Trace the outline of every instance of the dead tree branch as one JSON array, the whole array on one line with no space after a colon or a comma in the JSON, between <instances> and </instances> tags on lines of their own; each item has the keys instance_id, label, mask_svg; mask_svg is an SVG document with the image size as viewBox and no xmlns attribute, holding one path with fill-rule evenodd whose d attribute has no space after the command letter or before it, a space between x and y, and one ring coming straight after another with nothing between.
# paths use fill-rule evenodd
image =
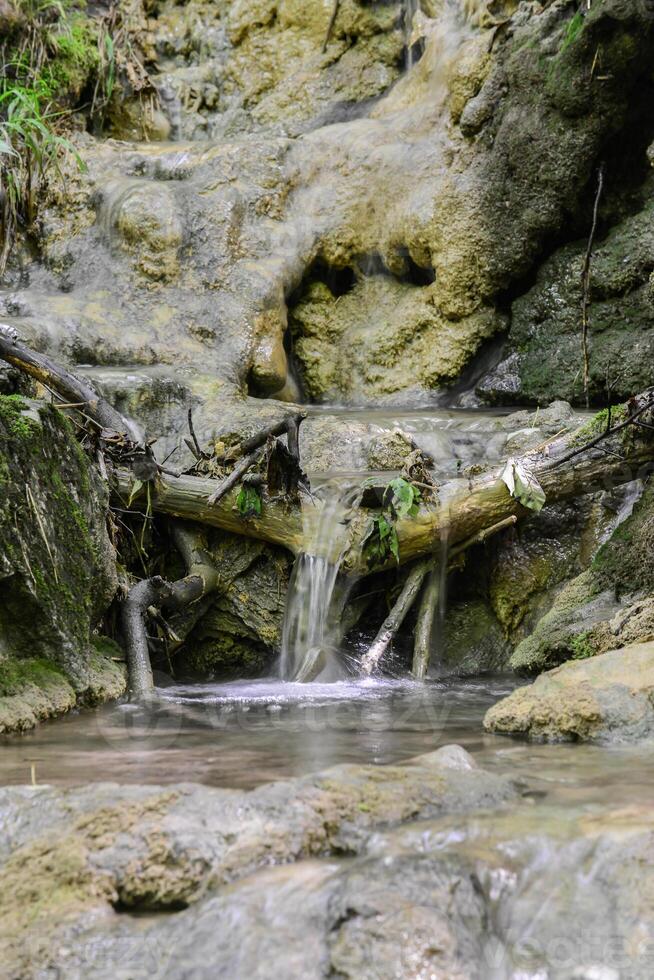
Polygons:
<instances>
[{"instance_id":1,"label":"dead tree branch","mask_svg":"<svg viewBox=\"0 0 654 980\"><path fill-rule=\"evenodd\" d=\"M424 560L415 564L410 570L399 596L369 649L361 661L361 669L364 674L370 675L386 652L393 638L401 626L415 599L431 566L431 560Z\"/></svg>"},{"instance_id":2,"label":"dead tree branch","mask_svg":"<svg viewBox=\"0 0 654 980\"><path fill-rule=\"evenodd\" d=\"M154 612L154 617L160 616L161 610L179 610L205 597L218 588L220 583L219 573L206 548L201 529L181 525L173 526L173 539L185 563L187 572L186 576L174 582L168 582L158 575L141 581L132 587L122 605L121 614L124 639L126 647L130 695L136 699L146 699L152 695L154 688L147 631L147 618Z\"/></svg>"},{"instance_id":3,"label":"dead tree branch","mask_svg":"<svg viewBox=\"0 0 654 980\"><path fill-rule=\"evenodd\" d=\"M86 415L91 418L98 428L124 434L136 443L140 443L143 438L135 424L122 415L97 393L91 385L59 366L49 358L32 350L21 343L14 329L6 324L0 324L0 358L24 372L42 384L52 389L67 403L82 404Z\"/></svg>"}]
</instances>

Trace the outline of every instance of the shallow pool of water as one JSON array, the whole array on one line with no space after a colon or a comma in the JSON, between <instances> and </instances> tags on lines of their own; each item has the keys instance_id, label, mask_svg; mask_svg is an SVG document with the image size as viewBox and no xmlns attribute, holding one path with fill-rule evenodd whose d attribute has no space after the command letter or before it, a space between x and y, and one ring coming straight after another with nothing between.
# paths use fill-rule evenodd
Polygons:
<instances>
[{"instance_id":1,"label":"shallow pool of water","mask_svg":"<svg viewBox=\"0 0 654 980\"><path fill-rule=\"evenodd\" d=\"M531 791L558 804L640 802L654 806L654 745L622 746L536 744L483 733L482 720L486 709L515 686L515 678L488 677L475 680L417 683L394 680L368 680L326 684L301 685L269 679L221 684L181 685L164 688L157 703L148 708L122 703L72 714L24 735L0 739L0 784L43 783L70 785L96 781L166 784L193 781L215 786L247 788L272 780L309 773L340 763L395 763L450 743L462 744L485 768L523 778Z\"/></svg>"}]
</instances>

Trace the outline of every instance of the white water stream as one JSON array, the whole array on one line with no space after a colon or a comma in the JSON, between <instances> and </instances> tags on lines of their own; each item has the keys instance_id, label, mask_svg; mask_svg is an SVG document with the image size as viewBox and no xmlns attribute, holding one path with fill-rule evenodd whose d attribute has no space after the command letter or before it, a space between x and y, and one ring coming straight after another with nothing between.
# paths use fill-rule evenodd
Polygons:
<instances>
[{"instance_id":1,"label":"white water stream","mask_svg":"<svg viewBox=\"0 0 654 980\"><path fill-rule=\"evenodd\" d=\"M341 582L341 595L336 595L340 564L347 541L347 513L355 503L359 492L356 487L344 486L337 481L331 481L322 488L323 503L309 513L305 550L297 559L289 587L284 620L280 669L282 679L301 681L318 680L335 680L343 676L343 668L338 658L338 649L341 637L340 622L344 599Z\"/></svg>"}]
</instances>

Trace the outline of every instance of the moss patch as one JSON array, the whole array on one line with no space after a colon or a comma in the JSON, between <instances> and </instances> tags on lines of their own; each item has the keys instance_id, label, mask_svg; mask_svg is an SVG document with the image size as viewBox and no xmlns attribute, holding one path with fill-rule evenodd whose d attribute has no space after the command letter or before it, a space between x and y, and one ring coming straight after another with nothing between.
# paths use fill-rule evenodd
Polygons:
<instances>
[{"instance_id":1,"label":"moss patch","mask_svg":"<svg viewBox=\"0 0 654 980\"><path fill-rule=\"evenodd\" d=\"M90 655L90 633L98 616L104 611L115 591L116 581L113 550L106 533L107 490L73 435L69 421L53 408L15 396L0 397L0 480L3 486L0 503L0 659L0 698L4 699L1 722L5 730L28 727L40 719L69 709L78 696L93 701L119 694L124 686L120 668L105 656Z\"/></svg>"}]
</instances>

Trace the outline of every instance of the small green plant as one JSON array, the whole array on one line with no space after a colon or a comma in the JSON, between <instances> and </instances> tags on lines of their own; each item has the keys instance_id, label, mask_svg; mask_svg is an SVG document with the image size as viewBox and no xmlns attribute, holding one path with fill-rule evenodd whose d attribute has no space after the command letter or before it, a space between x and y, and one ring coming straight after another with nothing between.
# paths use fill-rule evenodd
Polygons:
<instances>
[{"instance_id":1,"label":"small green plant","mask_svg":"<svg viewBox=\"0 0 654 980\"><path fill-rule=\"evenodd\" d=\"M60 153L69 153L75 156L81 169L84 165L70 142L56 132L52 125L57 115L43 108L41 87L37 86L31 89L20 87L9 88L0 94L0 176L2 180L5 242L0 263L0 275L4 270L8 254L8 245L19 223L28 229L35 223L36 203L47 173L51 168L61 179Z\"/></svg>"},{"instance_id":2,"label":"small green plant","mask_svg":"<svg viewBox=\"0 0 654 980\"><path fill-rule=\"evenodd\" d=\"M421 495L419 488L402 477L399 477L389 482L382 495L382 512L372 518L363 541L363 549L368 567L384 564L392 555L399 564L399 544L396 526L397 519L417 516Z\"/></svg>"},{"instance_id":3,"label":"small green plant","mask_svg":"<svg viewBox=\"0 0 654 980\"><path fill-rule=\"evenodd\" d=\"M588 633L582 633L574 636L570 642L570 649L572 654L571 659L582 660L595 656L595 650L590 641Z\"/></svg>"},{"instance_id":4,"label":"small green plant","mask_svg":"<svg viewBox=\"0 0 654 980\"><path fill-rule=\"evenodd\" d=\"M65 134L66 121L72 110L83 110L97 129L101 130L110 101L115 93L120 66L120 77L128 79L128 91L137 93L151 107L155 97L151 80L136 51L119 6L111 3L107 12L87 10L86 0L14 0L13 7L16 13L14 25L0 40L0 233L3 239L0 254L0 276L4 273L12 246L21 232L31 234L37 218L37 207L49 180L63 182L64 160L72 158L83 170L83 163Z\"/></svg>"},{"instance_id":5,"label":"small green plant","mask_svg":"<svg viewBox=\"0 0 654 980\"><path fill-rule=\"evenodd\" d=\"M262 513L262 499L258 487L250 483L243 482L237 497L236 506L241 517L245 518L260 517Z\"/></svg>"},{"instance_id":6,"label":"small green plant","mask_svg":"<svg viewBox=\"0 0 654 980\"><path fill-rule=\"evenodd\" d=\"M561 48L561 53L567 50L568 47L573 44L581 32L584 24L584 16L581 12L577 12L568 23L565 36Z\"/></svg>"}]
</instances>

